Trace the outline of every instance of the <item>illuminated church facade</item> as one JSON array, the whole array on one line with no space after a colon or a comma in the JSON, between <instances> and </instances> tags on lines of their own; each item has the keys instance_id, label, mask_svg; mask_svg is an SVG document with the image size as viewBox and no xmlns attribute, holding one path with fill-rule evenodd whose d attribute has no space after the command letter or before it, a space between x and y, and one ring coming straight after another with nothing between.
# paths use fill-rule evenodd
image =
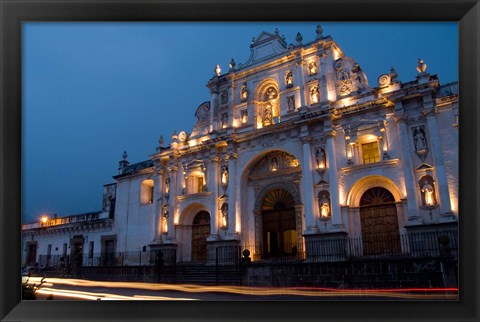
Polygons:
<instances>
[{"instance_id":1,"label":"illuminated church facade","mask_svg":"<svg viewBox=\"0 0 480 322\"><path fill-rule=\"evenodd\" d=\"M412 62L418 73L414 80L401 83L394 68L378 77L375 85L370 84L363 70L352 58L345 56L338 44L318 26L315 40L306 43L298 33L295 44L288 45L279 33L262 32L250 45L251 57L243 64L236 64L232 59L226 72L217 65L207 85L211 98L195 110L196 123L192 131L178 131L166 143L162 136L155 153L143 162L130 164L124 152L114 184L105 186L103 210L97 214L95 224L88 224L88 219L50 225L41 223L24 225L25 262L32 258L28 245L35 245L37 254L46 254L46 244L61 253L63 244L73 249L73 235L86 254L87 240L94 253L145 251L173 254L175 262L213 262L218 250L239 247L249 250L254 261L303 253L307 260L322 251L307 246L318 241L340 238L389 241L384 248L389 251L404 251L400 236L418 232L456 229L458 218L458 83L441 85L437 77L428 73L424 61ZM360 252L369 252L368 245L364 243Z\"/></svg>"}]
</instances>

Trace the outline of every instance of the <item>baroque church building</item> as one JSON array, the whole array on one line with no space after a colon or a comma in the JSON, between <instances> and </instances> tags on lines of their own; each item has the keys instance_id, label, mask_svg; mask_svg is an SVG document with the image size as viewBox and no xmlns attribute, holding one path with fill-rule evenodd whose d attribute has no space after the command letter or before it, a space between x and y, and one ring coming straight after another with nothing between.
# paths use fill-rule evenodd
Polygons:
<instances>
[{"instance_id":1,"label":"baroque church building","mask_svg":"<svg viewBox=\"0 0 480 322\"><path fill-rule=\"evenodd\" d=\"M416 78L406 83L400 82L394 67L371 84L358 62L345 55L339 45L318 26L315 40L306 43L298 33L295 44L288 45L278 31L263 32L251 42L249 60L239 65L232 59L226 72L217 65L207 85L211 98L195 110L196 123L192 131L178 131L168 141L161 137L156 152L143 162L130 164L124 152L114 184L105 185L103 210L97 213L47 219L43 222L23 225L24 265L38 261L38 256L102 254L102 261L114 260L115 254L142 251L152 258L160 251L166 262L213 262L220 256L235 256L235 249L249 249L251 260L258 261L294 256L303 260L315 260L325 249L315 246L324 241L352 239L363 241L352 251L364 254L383 252L408 252L413 245L401 242L403 237L419 233L457 230L458 214L458 83L441 85L437 76L427 73L427 64L420 59L411 66L418 71Z\"/></svg>"}]
</instances>

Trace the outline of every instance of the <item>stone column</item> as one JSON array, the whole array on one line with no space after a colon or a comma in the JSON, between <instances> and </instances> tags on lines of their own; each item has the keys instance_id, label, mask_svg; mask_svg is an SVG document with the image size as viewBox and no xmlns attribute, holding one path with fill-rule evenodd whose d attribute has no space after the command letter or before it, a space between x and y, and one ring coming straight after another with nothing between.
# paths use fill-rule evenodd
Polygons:
<instances>
[{"instance_id":1,"label":"stone column","mask_svg":"<svg viewBox=\"0 0 480 322\"><path fill-rule=\"evenodd\" d=\"M209 159L207 170L208 177L207 182L208 190L210 193L210 212L211 218L210 231L210 235L207 240L210 241L214 241L218 239L218 186L219 178L218 174L219 170L219 157L214 156Z\"/></svg>"},{"instance_id":2,"label":"stone column","mask_svg":"<svg viewBox=\"0 0 480 322\"><path fill-rule=\"evenodd\" d=\"M447 214L452 214L451 208L450 197L446 172L444 165L443 157L441 148L440 135L438 128L436 117L434 110L432 109L427 112L426 115L427 123L431 145L434 164L437 176L438 187L440 196L440 207L442 215Z\"/></svg>"},{"instance_id":3,"label":"stone column","mask_svg":"<svg viewBox=\"0 0 480 322\"><path fill-rule=\"evenodd\" d=\"M328 96L327 77L326 62L325 64L326 55L325 53L322 49L318 54L320 61L320 76L321 96L320 101L322 104L328 102Z\"/></svg>"},{"instance_id":4,"label":"stone column","mask_svg":"<svg viewBox=\"0 0 480 322\"><path fill-rule=\"evenodd\" d=\"M176 196L177 198L178 192L177 194L178 188L178 171L183 171L176 166L172 166L170 169L170 186L169 199L168 208L169 216L167 222L168 230L166 240L167 243L175 243L175 230L174 221L176 213L177 205Z\"/></svg>"},{"instance_id":5,"label":"stone column","mask_svg":"<svg viewBox=\"0 0 480 322\"><path fill-rule=\"evenodd\" d=\"M218 130L217 113L218 115L218 92L215 88L215 90L211 90L210 110L210 124L212 124L211 131Z\"/></svg>"},{"instance_id":6,"label":"stone column","mask_svg":"<svg viewBox=\"0 0 480 322\"><path fill-rule=\"evenodd\" d=\"M184 180L186 179L185 176L186 169L185 169L184 165L180 164L178 168L177 177L177 188L178 189L174 190L176 195L183 195L187 194L187 182Z\"/></svg>"},{"instance_id":7,"label":"stone column","mask_svg":"<svg viewBox=\"0 0 480 322\"><path fill-rule=\"evenodd\" d=\"M164 191L163 184L163 170L159 170L153 178L154 180L154 190L155 212L155 229L153 243L161 243L161 235L162 231L161 227L163 210L162 212L163 200L163 189Z\"/></svg>"},{"instance_id":8,"label":"stone column","mask_svg":"<svg viewBox=\"0 0 480 322\"><path fill-rule=\"evenodd\" d=\"M411 151L409 143L406 122L406 117L402 116L395 118L398 125L400 134L401 158L405 180L406 191L407 195L408 216L407 220L408 220L407 226L409 224L417 224L421 223L421 219L419 215L419 206L417 200L416 186L413 175L413 170L411 158ZM398 111L400 108L402 111L399 113L403 113L403 111L402 102L395 102L395 107Z\"/></svg>"},{"instance_id":9,"label":"stone column","mask_svg":"<svg viewBox=\"0 0 480 322\"><path fill-rule=\"evenodd\" d=\"M298 68L298 78L300 79L295 80L294 78L294 85L298 83L300 90L300 107L302 107L306 106L305 87L304 68L303 63L304 63L301 57L297 60L296 65Z\"/></svg>"},{"instance_id":10,"label":"stone column","mask_svg":"<svg viewBox=\"0 0 480 322\"><path fill-rule=\"evenodd\" d=\"M315 203L315 199L313 185L313 170L311 153L311 146L310 144L311 140L310 136L300 138L303 144L303 161L304 159L302 170L302 184L304 199L305 223L305 234L311 234L318 233L318 227L316 226L315 209L314 211Z\"/></svg>"},{"instance_id":11,"label":"stone column","mask_svg":"<svg viewBox=\"0 0 480 322\"><path fill-rule=\"evenodd\" d=\"M337 174L337 167L335 159L335 153L334 138L337 132L333 131L327 135L327 149L328 169L328 173L330 192L330 200L332 216L332 230L344 230L342 219L339 197L339 190Z\"/></svg>"},{"instance_id":12,"label":"stone column","mask_svg":"<svg viewBox=\"0 0 480 322\"><path fill-rule=\"evenodd\" d=\"M327 88L328 92L332 98L332 100L336 100L337 98L336 85L336 72L334 69L334 61L333 52L332 48L324 48L324 50L327 55L325 59L326 73L326 78Z\"/></svg>"},{"instance_id":13,"label":"stone column","mask_svg":"<svg viewBox=\"0 0 480 322\"><path fill-rule=\"evenodd\" d=\"M234 239L236 238L235 234L236 230L236 187L236 159L237 155L234 153L230 153L228 156L228 163L229 179L227 191L228 199L228 229L226 239Z\"/></svg>"}]
</instances>

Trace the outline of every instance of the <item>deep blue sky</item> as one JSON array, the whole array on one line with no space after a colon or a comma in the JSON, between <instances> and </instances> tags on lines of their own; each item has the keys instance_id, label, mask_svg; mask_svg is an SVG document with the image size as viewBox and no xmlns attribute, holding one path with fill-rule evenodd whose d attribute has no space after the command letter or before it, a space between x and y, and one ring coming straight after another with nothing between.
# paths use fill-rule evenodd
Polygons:
<instances>
[{"instance_id":1,"label":"deep blue sky","mask_svg":"<svg viewBox=\"0 0 480 322\"><path fill-rule=\"evenodd\" d=\"M42 212L55 213L62 216L100 210L103 185L112 182L124 149L128 151L128 160L132 163L148 159L158 145L158 138L163 133L167 144L174 130L190 132L194 124L194 111L203 102L209 100L209 92L205 85L213 75L214 65L219 64L225 73L228 69L228 63L232 57L239 65L249 58L251 40L263 31L273 32L277 26L281 35L285 35L288 43L295 43L296 32L301 32L305 43L314 40L317 22L287 23L88 23L23 22L23 54L22 195L22 217L25 222L36 221ZM378 75L389 72L391 66L395 66L401 81L405 82L415 79L417 58L423 58L431 74L438 74L441 84L458 80L458 23L321 23L325 35L331 35L346 54L356 60L367 74L370 85L375 86Z\"/></svg>"}]
</instances>

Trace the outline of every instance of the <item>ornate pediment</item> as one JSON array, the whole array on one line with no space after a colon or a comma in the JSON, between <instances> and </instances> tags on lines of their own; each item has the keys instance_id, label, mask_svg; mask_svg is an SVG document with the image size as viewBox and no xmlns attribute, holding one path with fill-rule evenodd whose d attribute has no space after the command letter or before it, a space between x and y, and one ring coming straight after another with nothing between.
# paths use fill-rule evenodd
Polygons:
<instances>
[{"instance_id":1,"label":"ornate pediment","mask_svg":"<svg viewBox=\"0 0 480 322\"><path fill-rule=\"evenodd\" d=\"M284 174L299 171L301 171L300 165L298 160L292 155L282 151L276 151L268 154L255 163L250 173L250 178L253 179L260 177Z\"/></svg>"},{"instance_id":2,"label":"ornate pediment","mask_svg":"<svg viewBox=\"0 0 480 322\"><path fill-rule=\"evenodd\" d=\"M273 34L263 31L256 39L252 40L250 57L246 63L240 65L239 67L244 67L255 63L266 58L272 57L276 55L284 53L286 51L288 51L287 46L285 39L280 36L277 31Z\"/></svg>"},{"instance_id":3,"label":"ornate pediment","mask_svg":"<svg viewBox=\"0 0 480 322\"><path fill-rule=\"evenodd\" d=\"M381 129L384 127L383 120L362 120L354 122L344 127L344 131L345 135L349 137L351 141L355 141L359 137L366 134L372 134L378 136L382 136Z\"/></svg>"},{"instance_id":4,"label":"ornate pediment","mask_svg":"<svg viewBox=\"0 0 480 322\"><path fill-rule=\"evenodd\" d=\"M424 171L433 170L434 168L434 166L427 163L422 162L420 165L415 168L415 171Z\"/></svg>"}]
</instances>

